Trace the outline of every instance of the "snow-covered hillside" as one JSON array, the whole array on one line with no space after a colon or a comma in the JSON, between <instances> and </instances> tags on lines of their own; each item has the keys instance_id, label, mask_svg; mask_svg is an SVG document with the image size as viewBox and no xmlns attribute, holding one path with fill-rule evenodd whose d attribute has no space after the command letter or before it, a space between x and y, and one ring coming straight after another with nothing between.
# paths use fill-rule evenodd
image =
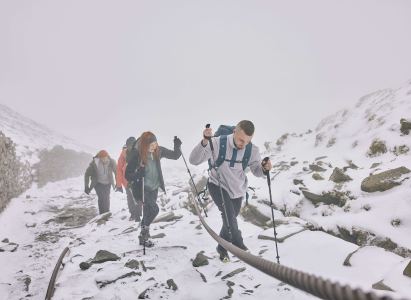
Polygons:
<instances>
[{"instance_id":1,"label":"snow-covered hillside","mask_svg":"<svg viewBox=\"0 0 411 300\"><path fill-rule=\"evenodd\" d=\"M411 175L406 170L411 168L411 136L400 131L400 120L411 118L411 80L397 88L380 91L362 98L356 107L343 111L323 120L314 131L301 134L285 134L278 140L274 140L262 155L271 157L274 166L271 177L280 260L283 265L381 295L387 295L395 299L409 298L411 294L411 277L402 275L411 258ZM0 262L0 295L4 295L2 299L20 299L29 295L33 299L43 299L55 264L60 254L67 245L70 249L57 278L54 299L224 299L315 299L313 297L270 277L232 257L230 263L221 264L216 251L216 243L201 225L190 204L189 177L181 159L181 168L163 169L167 194L160 193L157 202L161 209L157 221L151 225L151 233L156 244L144 254L138 243L139 224L128 220L127 200L124 194L111 192L111 213L97 217L97 198L94 191L88 196L83 193L83 177L48 184L42 188L33 187L21 196L12 200L8 208L0 217ZM257 189L251 196L247 207L244 202L238 220L246 244L254 255L276 262L276 253L273 232L267 179L253 177L249 172L249 185ZM221 214L211 200L207 206L209 218L204 219L217 234L222 226ZM401 172L379 180L382 173L400 168ZM195 181L204 183L206 172L198 172ZM362 182L367 177L373 185L367 186Z\"/></svg>"},{"instance_id":2,"label":"snow-covered hillside","mask_svg":"<svg viewBox=\"0 0 411 300\"><path fill-rule=\"evenodd\" d=\"M47 149L49 150L56 145L60 145L67 149L71 149L80 152L85 152L95 154L96 150L88 146L82 144L74 140L56 132L49 128L30 119L23 116L0 103L0 129L6 136L11 138L16 145L17 155L28 161L32 165L38 161L38 158L36 154L40 149Z\"/></svg>"}]
</instances>

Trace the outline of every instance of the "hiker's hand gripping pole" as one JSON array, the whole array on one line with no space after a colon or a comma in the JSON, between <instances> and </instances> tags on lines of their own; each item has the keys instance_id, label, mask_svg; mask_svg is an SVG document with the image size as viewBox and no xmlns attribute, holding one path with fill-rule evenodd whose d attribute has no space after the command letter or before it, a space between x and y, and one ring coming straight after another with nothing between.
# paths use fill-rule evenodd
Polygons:
<instances>
[{"instance_id":1,"label":"hiker's hand gripping pole","mask_svg":"<svg viewBox=\"0 0 411 300\"><path fill-rule=\"evenodd\" d=\"M269 157L265 157L262 163L264 173L267 177L267 181L269 189L270 199L270 208L271 206L273 224L275 241L276 246L277 260L278 264L280 264L278 250L277 240L277 236L275 224L274 211L274 206L272 200L271 183L270 174L271 164L269 161ZM267 170L265 170L265 165L268 164L269 164L269 166L267 165Z\"/></svg>"},{"instance_id":2,"label":"hiker's hand gripping pole","mask_svg":"<svg viewBox=\"0 0 411 300\"><path fill-rule=\"evenodd\" d=\"M206 210L203 203L200 199L199 194L197 190L196 185L194 181L190 170L187 164L180 145L179 148L184 162L186 166L188 172L190 176L192 184L193 184L196 194L194 197L196 196L199 203L201 203L201 205L205 214L206 217L208 217ZM176 139L177 137L178 136L173 137ZM192 192L194 195L193 189Z\"/></svg>"},{"instance_id":3,"label":"hiker's hand gripping pole","mask_svg":"<svg viewBox=\"0 0 411 300\"><path fill-rule=\"evenodd\" d=\"M218 167L216 163L215 153L212 141L212 136L208 136L204 135L204 138L208 140L209 141L212 154L213 164L213 168L216 172L217 176L217 180L219 185L222 201L222 205L224 209L224 212L228 231L230 240L229 241L231 244L232 240L232 236L231 229L228 218L223 192L221 185L220 173ZM211 132L210 124L207 124L205 128L210 129L210 135L212 135Z\"/></svg>"}]
</instances>

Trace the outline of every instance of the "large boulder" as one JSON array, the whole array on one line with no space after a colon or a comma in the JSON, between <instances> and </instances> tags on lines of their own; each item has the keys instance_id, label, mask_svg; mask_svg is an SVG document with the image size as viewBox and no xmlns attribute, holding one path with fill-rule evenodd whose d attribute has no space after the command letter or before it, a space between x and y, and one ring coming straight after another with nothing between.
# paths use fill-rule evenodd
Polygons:
<instances>
[{"instance_id":1,"label":"large boulder","mask_svg":"<svg viewBox=\"0 0 411 300\"><path fill-rule=\"evenodd\" d=\"M388 190L396 186L401 185L401 179L403 175L411 172L410 170L405 167L400 167L395 169L386 171L366 178L362 181L361 186L362 191L371 193L373 192L380 191L380 192Z\"/></svg>"},{"instance_id":2,"label":"large boulder","mask_svg":"<svg viewBox=\"0 0 411 300\"><path fill-rule=\"evenodd\" d=\"M108 251L104 250L99 250L96 254L92 261L93 264L97 264L102 263L109 261L116 261L120 259L117 255Z\"/></svg>"},{"instance_id":3,"label":"large boulder","mask_svg":"<svg viewBox=\"0 0 411 300\"><path fill-rule=\"evenodd\" d=\"M319 195L309 192L305 190L302 190L303 195L308 199L314 204L320 203L320 202L324 203L328 205L332 204L337 205L339 205L341 200L340 197L333 197L329 195Z\"/></svg>"},{"instance_id":4,"label":"large boulder","mask_svg":"<svg viewBox=\"0 0 411 300\"><path fill-rule=\"evenodd\" d=\"M196 257L193 262L192 264L194 267L198 267L208 265L209 263L208 259L207 258L203 253L204 252L200 252L198 253L197 253Z\"/></svg>"},{"instance_id":5,"label":"large boulder","mask_svg":"<svg viewBox=\"0 0 411 300\"><path fill-rule=\"evenodd\" d=\"M407 276L411 278L411 260L406 267L403 272L403 275Z\"/></svg>"},{"instance_id":6,"label":"large boulder","mask_svg":"<svg viewBox=\"0 0 411 300\"><path fill-rule=\"evenodd\" d=\"M243 206L240 211L240 215L243 217L244 221L249 222L255 225L265 229L270 227L268 223L272 220L271 219L258 210L257 206L251 205L247 205L249 206Z\"/></svg>"},{"instance_id":7,"label":"large boulder","mask_svg":"<svg viewBox=\"0 0 411 300\"><path fill-rule=\"evenodd\" d=\"M316 173L315 172L312 176L313 179L316 180L324 180L324 179L320 174Z\"/></svg>"},{"instance_id":8,"label":"large boulder","mask_svg":"<svg viewBox=\"0 0 411 300\"><path fill-rule=\"evenodd\" d=\"M401 123L401 127L400 129L403 134L408 135L411 129L411 119L401 119L400 122Z\"/></svg>"},{"instance_id":9,"label":"large boulder","mask_svg":"<svg viewBox=\"0 0 411 300\"><path fill-rule=\"evenodd\" d=\"M345 174L343 170L342 170L337 167L336 167L331 175L329 179L330 180L337 183L353 180L349 176Z\"/></svg>"}]
</instances>

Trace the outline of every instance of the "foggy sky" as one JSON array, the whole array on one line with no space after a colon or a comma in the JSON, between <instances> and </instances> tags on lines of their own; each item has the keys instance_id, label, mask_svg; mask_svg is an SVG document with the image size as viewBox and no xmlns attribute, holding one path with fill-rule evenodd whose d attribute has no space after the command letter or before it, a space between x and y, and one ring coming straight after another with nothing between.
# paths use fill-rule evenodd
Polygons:
<instances>
[{"instance_id":1,"label":"foggy sky","mask_svg":"<svg viewBox=\"0 0 411 300\"><path fill-rule=\"evenodd\" d=\"M201 138L205 124L210 122L215 130L218 124L235 124L244 118L253 121L256 126L255 142L262 147L263 141L279 139L280 134L313 130L321 119L341 109L352 106L365 94L400 84L411 78L411 1L272 1L79 1L0 1L0 102L14 110L61 133L97 149L106 149L115 159L128 136L138 136L148 129L156 134L161 145L171 148L174 134L182 138L185 156Z\"/></svg>"}]
</instances>

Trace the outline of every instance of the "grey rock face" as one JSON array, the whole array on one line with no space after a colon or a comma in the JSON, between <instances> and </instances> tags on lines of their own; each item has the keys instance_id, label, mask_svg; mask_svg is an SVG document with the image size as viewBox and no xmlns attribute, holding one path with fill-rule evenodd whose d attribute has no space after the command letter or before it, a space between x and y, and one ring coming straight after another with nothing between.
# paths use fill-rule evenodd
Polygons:
<instances>
[{"instance_id":1,"label":"grey rock face","mask_svg":"<svg viewBox=\"0 0 411 300\"><path fill-rule=\"evenodd\" d=\"M15 145L11 139L6 137L0 130L0 184L0 213L3 211L11 199L17 197L30 187L32 183L32 178L30 165L27 163L22 163L16 154Z\"/></svg>"},{"instance_id":2,"label":"grey rock face","mask_svg":"<svg viewBox=\"0 0 411 300\"><path fill-rule=\"evenodd\" d=\"M411 173L411 171L405 167L401 167L395 169L386 171L366 178L362 181L361 186L361 190L367 192L372 193L378 191L382 192L390 189L396 186L401 185L400 179L402 175L406 174Z\"/></svg>"},{"instance_id":3,"label":"grey rock face","mask_svg":"<svg viewBox=\"0 0 411 300\"><path fill-rule=\"evenodd\" d=\"M196 257L193 262L192 264L194 267L198 267L208 265L209 263L208 259L204 255L202 252L198 252L200 253L197 253Z\"/></svg>"},{"instance_id":4,"label":"grey rock face","mask_svg":"<svg viewBox=\"0 0 411 300\"><path fill-rule=\"evenodd\" d=\"M319 195L303 190L302 191L303 195L310 200L315 204L319 202L322 202L329 205L330 204L339 205L340 201L340 197L336 198L326 195Z\"/></svg>"},{"instance_id":5,"label":"grey rock face","mask_svg":"<svg viewBox=\"0 0 411 300\"><path fill-rule=\"evenodd\" d=\"M411 260L406 267L403 272L403 276L404 275L411 278Z\"/></svg>"},{"instance_id":6,"label":"grey rock face","mask_svg":"<svg viewBox=\"0 0 411 300\"><path fill-rule=\"evenodd\" d=\"M320 175L318 173L314 173L312 176L313 179L318 180L324 180L324 178Z\"/></svg>"},{"instance_id":7,"label":"grey rock face","mask_svg":"<svg viewBox=\"0 0 411 300\"><path fill-rule=\"evenodd\" d=\"M175 283L173 279L169 279L168 281L167 279L167 284L169 288L175 291L178 290L178 287Z\"/></svg>"},{"instance_id":8,"label":"grey rock face","mask_svg":"<svg viewBox=\"0 0 411 300\"><path fill-rule=\"evenodd\" d=\"M131 260L125 264L125 267L132 269L139 269L139 262L136 260Z\"/></svg>"},{"instance_id":9,"label":"grey rock face","mask_svg":"<svg viewBox=\"0 0 411 300\"><path fill-rule=\"evenodd\" d=\"M244 267L242 268L240 268L233 271L222 277L221 279L224 280L228 278L230 278L246 270L246 268Z\"/></svg>"},{"instance_id":10,"label":"grey rock face","mask_svg":"<svg viewBox=\"0 0 411 300\"><path fill-rule=\"evenodd\" d=\"M104 250L99 250L93 260L92 263L95 264L103 263L109 261L116 261L120 259L117 255L108 251Z\"/></svg>"},{"instance_id":11,"label":"grey rock face","mask_svg":"<svg viewBox=\"0 0 411 300\"><path fill-rule=\"evenodd\" d=\"M298 162L298 161L293 161L289 164L292 166L293 166L299 163Z\"/></svg>"},{"instance_id":12,"label":"grey rock face","mask_svg":"<svg viewBox=\"0 0 411 300\"><path fill-rule=\"evenodd\" d=\"M320 156L322 157L318 157L314 160L316 161L329 157L327 156Z\"/></svg>"},{"instance_id":13,"label":"grey rock face","mask_svg":"<svg viewBox=\"0 0 411 300\"><path fill-rule=\"evenodd\" d=\"M342 170L337 167L336 167L331 175L329 179L330 180L337 183L342 182L348 181L352 180L349 176L344 173L343 170Z\"/></svg>"},{"instance_id":14,"label":"grey rock face","mask_svg":"<svg viewBox=\"0 0 411 300\"><path fill-rule=\"evenodd\" d=\"M309 167L312 171L319 172L324 172L327 170L317 165L311 164L313 165L309 165Z\"/></svg>"},{"instance_id":15,"label":"grey rock face","mask_svg":"<svg viewBox=\"0 0 411 300\"><path fill-rule=\"evenodd\" d=\"M304 185L303 180L294 179L293 181L294 185L296 185L300 184Z\"/></svg>"},{"instance_id":16,"label":"grey rock face","mask_svg":"<svg viewBox=\"0 0 411 300\"><path fill-rule=\"evenodd\" d=\"M394 290L393 290L388 286L383 283L383 280L381 280L381 281L372 285L372 288L377 290L381 290L390 291L394 292Z\"/></svg>"},{"instance_id":17,"label":"grey rock face","mask_svg":"<svg viewBox=\"0 0 411 300\"><path fill-rule=\"evenodd\" d=\"M81 262L79 266L81 270L85 270L89 269L92 265L91 264L86 262Z\"/></svg>"},{"instance_id":18,"label":"grey rock face","mask_svg":"<svg viewBox=\"0 0 411 300\"><path fill-rule=\"evenodd\" d=\"M408 135L411 129L411 119L401 119L400 121L401 127L400 129L403 134Z\"/></svg>"}]
</instances>

